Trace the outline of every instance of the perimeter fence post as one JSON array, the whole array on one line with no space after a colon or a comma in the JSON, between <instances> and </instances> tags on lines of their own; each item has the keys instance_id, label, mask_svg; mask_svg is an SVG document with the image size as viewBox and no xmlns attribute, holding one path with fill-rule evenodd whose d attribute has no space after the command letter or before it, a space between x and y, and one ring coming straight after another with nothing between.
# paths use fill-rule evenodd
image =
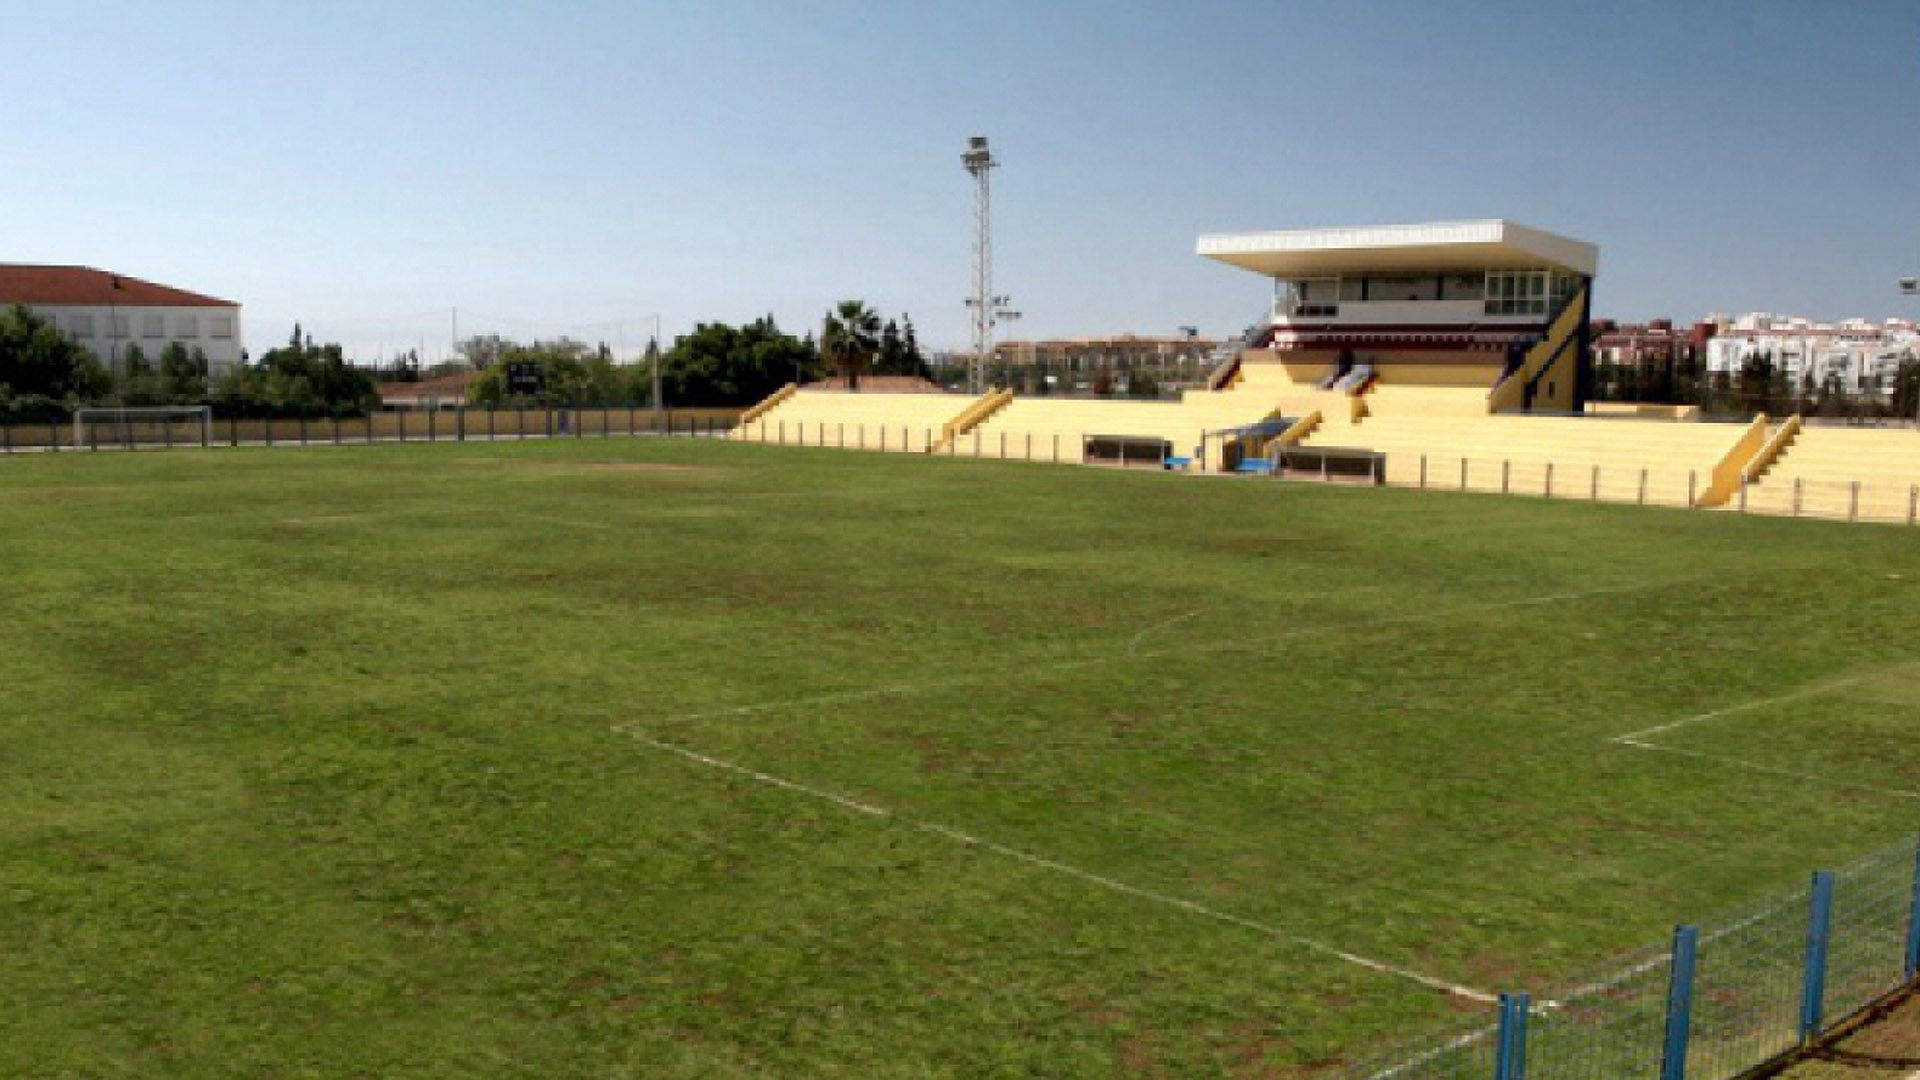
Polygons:
<instances>
[{"instance_id":1,"label":"perimeter fence post","mask_svg":"<svg viewBox=\"0 0 1920 1080\"><path fill-rule=\"evenodd\" d=\"M1697 506L1697 470L1690 469L1688 473L1688 507L1693 508Z\"/></svg>"},{"instance_id":2,"label":"perimeter fence post","mask_svg":"<svg viewBox=\"0 0 1920 1080\"><path fill-rule=\"evenodd\" d=\"M436 406L428 410L428 441L433 442L437 441L437 415L439 410Z\"/></svg>"},{"instance_id":3,"label":"perimeter fence post","mask_svg":"<svg viewBox=\"0 0 1920 1080\"><path fill-rule=\"evenodd\" d=\"M1660 1080L1684 1080L1690 1039L1692 1000L1700 934L1696 925L1682 925L1675 928L1672 945L1670 975L1665 1014L1665 1036Z\"/></svg>"},{"instance_id":4,"label":"perimeter fence post","mask_svg":"<svg viewBox=\"0 0 1920 1080\"><path fill-rule=\"evenodd\" d=\"M298 418L299 443L303 448L308 444L308 422L303 406Z\"/></svg>"},{"instance_id":5,"label":"perimeter fence post","mask_svg":"<svg viewBox=\"0 0 1920 1080\"><path fill-rule=\"evenodd\" d=\"M1910 484L1908 522L1910 526L1920 522L1920 484Z\"/></svg>"},{"instance_id":6,"label":"perimeter fence post","mask_svg":"<svg viewBox=\"0 0 1920 1080\"><path fill-rule=\"evenodd\" d=\"M0 424L0 446L4 446L4 452L9 453L13 452L13 447L11 431L12 424Z\"/></svg>"},{"instance_id":7,"label":"perimeter fence post","mask_svg":"<svg viewBox=\"0 0 1920 1080\"><path fill-rule=\"evenodd\" d=\"M1920 843L1916 843L1916 852L1914 882L1909 910L1905 951L1904 974L1907 981L1912 982L1920 973Z\"/></svg>"},{"instance_id":8,"label":"perimeter fence post","mask_svg":"<svg viewBox=\"0 0 1920 1080\"><path fill-rule=\"evenodd\" d=\"M1800 1023L1800 1042L1805 1045L1820 1033L1823 1026L1825 987L1830 940L1834 876L1831 872L1821 871L1813 875L1810 898Z\"/></svg>"},{"instance_id":9,"label":"perimeter fence post","mask_svg":"<svg viewBox=\"0 0 1920 1080\"><path fill-rule=\"evenodd\" d=\"M1637 497L1639 505L1645 506L1647 496L1649 471L1646 467L1642 467L1640 471Z\"/></svg>"},{"instance_id":10,"label":"perimeter fence post","mask_svg":"<svg viewBox=\"0 0 1920 1080\"><path fill-rule=\"evenodd\" d=\"M1501 484L1501 492L1503 495L1510 494L1510 483L1511 463L1510 459L1502 459Z\"/></svg>"},{"instance_id":11,"label":"perimeter fence post","mask_svg":"<svg viewBox=\"0 0 1920 1080\"><path fill-rule=\"evenodd\" d=\"M1796 477L1794 483L1792 509L1792 516L1797 518L1801 515L1803 502L1803 491L1804 477Z\"/></svg>"},{"instance_id":12,"label":"perimeter fence post","mask_svg":"<svg viewBox=\"0 0 1920 1080\"><path fill-rule=\"evenodd\" d=\"M1544 496L1550 500L1553 496L1554 463L1548 462L1545 467Z\"/></svg>"},{"instance_id":13,"label":"perimeter fence post","mask_svg":"<svg viewBox=\"0 0 1920 1080\"><path fill-rule=\"evenodd\" d=\"M61 448L58 429L59 425L57 420L51 419L48 421L49 439L49 448L51 452L59 452Z\"/></svg>"},{"instance_id":14,"label":"perimeter fence post","mask_svg":"<svg viewBox=\"0 0 1920 1080\"><path fill-rule=\"evenodd\" d=\"M1850 483L1849 522L1857 521L1858 516L1860 489L1860 482L1856 480Z\"/></svg>"},{"instance_id":15,"label":"perimeter fence post","mask_svg":"<svg viewBox=\"0 0 1920 1080\"><path fill-rule=\"evenodd\" d=\"M1598 501L1600 494L1600 466L1596 463L1592 468L1592 472L1590 494L1590 501Z\"/></svg>"},{"instance_id":16,"label":"perimeter fence post","mask_svg":"<svg viewBox=\"0 0 1920 1080\"><path fill-rule=\"evenodd\" d=\"M332 443L336 446L340 445L341 441L341 434L340 417L338 412L335 411L330 415Z\"/></svg>"},{"instance_id":17,"label":"perimeter fence post","mask_svg":"<svg viewBox=\"0 0 1920 1080\"><path fill-rule=\"evenodd\" d=\"M1419 486L1423 491L1428 487L1428 455L1423 452L1420 456L1419 482Z\"/></svg>"},{"instance_id":18,"label":"perimeter fence post","mask_svg":"<svg viewBox=\"0 0 1920 1080\"><path fill-rule=\"evenodd\" d=\"M1530 996L1525 993L1501 993L1499 1000L1499 1015L1495 1067L1495 1080L1525 1080L1526 1070L1527 1026L1530 1009Z\"/></svg>"}]
</instances>

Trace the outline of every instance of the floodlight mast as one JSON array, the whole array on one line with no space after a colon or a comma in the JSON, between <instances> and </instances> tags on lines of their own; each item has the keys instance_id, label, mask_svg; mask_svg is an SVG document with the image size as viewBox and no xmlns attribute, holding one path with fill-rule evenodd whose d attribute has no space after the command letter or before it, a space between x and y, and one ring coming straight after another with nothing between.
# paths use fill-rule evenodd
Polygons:
<instances>
[{"instance_id":1,"label":"floodlight mast","mask_svg":"<svg viewBox=\"0 0 1920 1080\"><path fill-rule=\"evenodd\" d=\"M975 179L975 208L973 292L966 302L972 313L972 354L969 366L968 385L969 393L980 394L985 392L995 329L999 321L1018 319L1019 313L1008 308L1009 298L993 294L990 198L990 171L999 164L990 151L986 136L969 137L968 148L962 155L963 168Z\"/></svg>"}]
</instances>

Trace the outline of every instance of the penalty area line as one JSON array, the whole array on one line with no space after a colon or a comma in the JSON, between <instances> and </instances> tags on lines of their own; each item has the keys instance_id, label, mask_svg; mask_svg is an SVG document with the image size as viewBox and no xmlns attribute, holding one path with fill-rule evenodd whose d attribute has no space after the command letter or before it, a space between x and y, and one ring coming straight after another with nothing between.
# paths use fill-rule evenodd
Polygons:
<instances>
[{"instance_id":1,"label":"penalty area line","mask_svg":"<svg viewBox=\"0 0 1920 1080\"><path fill-rule=\"evenodd\" d=\"M934 822L921 820L821 788L777 776L653 737L625 723L611 729L643 745L706 767L827 803L867 818L882 818L928 834L1140 900L1260 934L1383 975L1413 982L1430 989L1483 1004L1495 1001L1492 994L1332 946L1259 921L1204 905L1195 901L1151 890Z\"/></svg>"},{"instance_id":2,"label":"penalty area line","mask_svg":"<svg viewBox=\"0 0 1920 1080\"><path fill-rule=\"evenodd\" d=\"M1786 694L1749 701L1720 709L1685 717L1648 728L1612 737L1611 742L1635 745L1651 736L1662 734L1684 727L1782 704L1786 704L1819 696L1867 681L1879 673L1871 673L1820 682Z\"/></svg>"},{"instance_id":3,"label":"penalty area line","mask_svg":"<svg viewBox=\"0 0 1920 1080\"><path fill-rule=\"evenodd\" d=\"M1646 751L1680 755L1711 763L1819 784L1834 789L1849 790L1901 799L1920 799L1920 791L1866 785L1815 774L1773 766L1741 758L1704 752L1690 749L1660 745L1622 735L1609 741L1616 744Z\"/></svg>"}]
</instances>

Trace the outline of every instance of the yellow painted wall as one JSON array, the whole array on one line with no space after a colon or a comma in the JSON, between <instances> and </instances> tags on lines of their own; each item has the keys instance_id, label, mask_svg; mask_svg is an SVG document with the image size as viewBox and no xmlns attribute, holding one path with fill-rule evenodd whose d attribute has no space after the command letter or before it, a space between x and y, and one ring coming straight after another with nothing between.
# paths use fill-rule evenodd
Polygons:
<instances>
[{"instance_id":1,"label":"yellow painted wall","mask_svg":"<svg viewBox=\"0 0 1920 1080\"><path fill-rule=\"evenodd\" d=\"M1544 338L1530 350L1520 367L1493 389L1488 398L1488 410L1494 412L1519 410L1527 407L1526 387L1548 362L1556 361L1554 373L1539 382L1531 406L1534 411L1570 411L1577 396L1578 368L1577 346L1566 343L1580 332L1587 314L1587 306L1582 293L1576 293L1550 327Z\"/></svg>"}]
</instances>

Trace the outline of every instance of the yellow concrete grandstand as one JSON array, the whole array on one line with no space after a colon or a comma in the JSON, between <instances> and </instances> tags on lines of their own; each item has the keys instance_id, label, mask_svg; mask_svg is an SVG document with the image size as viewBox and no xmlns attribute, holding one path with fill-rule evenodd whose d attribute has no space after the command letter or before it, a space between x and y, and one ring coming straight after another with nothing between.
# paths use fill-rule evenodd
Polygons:
<instances>
[{"instance_id":1,"label":"yellow concrete grandstand","mask_svg":"<svg viewBox=\"0 0 1920 1080\"><path fill-rule=\"evenodd\" d=\"M1920 442L1920 434L1913 430L1803 426L1768 469L1748 484L1742 501L1750 512L1856 520L1913 523L1920 520Z\"/></svg>"},{"instance_id":2,"label":"yellow concrete grandstand","mask_svg":"<svg viewBox=\"0 0 1920 1080\"><path fill-rule=\"evenodd\" d=\"M972 396L932 393L855 392L787 387L745 415L730 437L748 441L877 450L925 452L935 449L950 432L948 427L983 400Z\"/></svg>"},{"instance_id":3,"label":"yellow concrete grandstand","mask_svg":"<svg viewBox=\"0 0 1920 1080\"><path fill-rule=\"evenodd\" d=\"M1208 472L1297 473L1362 478L1378 483L1868 520L1920 521L1920 435L1907 431L1804 427L1800 418L1746 417L1711 423L1683 410L1587 412L1592 376L1590 307L1597 248L1506 220L1216 235L1199 239L1198 254L1272 278L1274 300L1268 319L1200 388L1172 400L1140 401L1039 396L876 393L786 388L749 412L734 438L818 446L956 453L1048 461L1097 461Z\"/></svg>"}]
</instances>

